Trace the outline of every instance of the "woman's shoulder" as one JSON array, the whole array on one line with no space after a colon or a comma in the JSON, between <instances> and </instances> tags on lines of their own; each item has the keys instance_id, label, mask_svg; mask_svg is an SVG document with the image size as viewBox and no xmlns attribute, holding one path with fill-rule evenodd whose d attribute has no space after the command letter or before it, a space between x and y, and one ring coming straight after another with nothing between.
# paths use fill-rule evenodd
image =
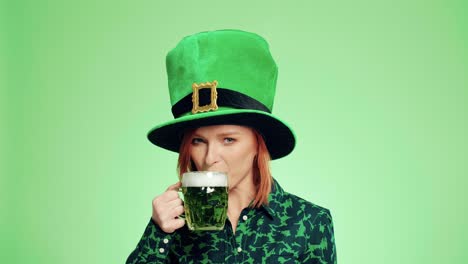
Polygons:
<instances>
[{"instance_id":1,"label":"woman's shoulder","mask_svg":"<svg viewBox=\"0 0 468 264\"><path fill-rule=\"evenodd\" d=\"M297 214L306 214L313 215L317 216L330 215L330 211L329 209L317 204L300 197L294 194L287 192L285 192L285 196L284 197L287 203L291 203L296 210L297 210Z\"/></svg>"},{"instance_id":2,"label":"woman's shoulder","mask_svg":"<svg viewBox=\"0 0 468 264\"><path fill-rule=\"evenodd\" d=\"M285 217L298 219L299 218L304 221L313 222L319 221L322 222L326 222L331 221L331 214L329 209L300 197L296 195L283 190L279 184L275 180L275 186L274 191L276 194L275 196L276 210L275 210L277 214L281 214Z\"/></svg>"}]
</instances>

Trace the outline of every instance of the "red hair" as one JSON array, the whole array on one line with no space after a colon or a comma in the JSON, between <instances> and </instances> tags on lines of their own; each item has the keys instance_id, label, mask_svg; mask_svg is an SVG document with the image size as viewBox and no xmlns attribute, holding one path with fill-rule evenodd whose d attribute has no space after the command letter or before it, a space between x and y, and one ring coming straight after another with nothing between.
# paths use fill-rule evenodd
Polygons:
<instances>
[{"instance_id":1,"label":"red hair","mask_svg":"<svg viewBox=\"0 0 468 264\"><path fill-rule=\"evenodd\" d=\"M262 205L268 205L268 197L271 191L271 186L273 182L270 170L269 163L271 159L270 155L265 142L261 134L253 128L252 130L257 140L257 154L252 165L253 167L253 180L256 190L256 195L250 207L258 208ZM177 170L178 170L179 179L181 179L183 173L197 170L190 156L191 140L195 129L190 129L185 132L179 149L179 154Z\"/></svg>"}]
</instances>

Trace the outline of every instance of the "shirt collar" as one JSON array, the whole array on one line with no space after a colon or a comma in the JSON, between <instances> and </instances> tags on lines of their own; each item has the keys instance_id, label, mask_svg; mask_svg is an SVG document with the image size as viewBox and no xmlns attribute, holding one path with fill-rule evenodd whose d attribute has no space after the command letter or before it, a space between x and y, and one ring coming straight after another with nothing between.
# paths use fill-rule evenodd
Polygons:
<instances>
[{"instance_id":1,"label":"shirt collar","mask_svg":"<svg viewBox=\"0 0 468 264\"><path fill-rule=\"evenodd\" d=\"M268 200L268 205L262 205L262 206L265 210L272 218L277 217L279 217L277 210L279 205L283 202L285 193L284 191L279 184L274 178L273 180L272 189L269 195Z\"/></svg>"}]
</instances>

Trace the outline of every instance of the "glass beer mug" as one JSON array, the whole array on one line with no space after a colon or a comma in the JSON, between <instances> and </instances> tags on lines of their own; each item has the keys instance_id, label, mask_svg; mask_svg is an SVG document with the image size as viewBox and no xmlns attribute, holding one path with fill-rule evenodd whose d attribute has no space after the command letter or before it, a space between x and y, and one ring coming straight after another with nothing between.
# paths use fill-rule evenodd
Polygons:
<instances>
[{"instance_id":1,"label":"glass beer mug","mask_svg":"<svg viewBox=\"0 0 468 264\"><path fill-rule=\"evenodd\" d=\"M226 174L221 172L207 171L195 171L193 172L188 172L183 174L182 181L182 191L184 198L184 204L185 218L189 229L194 231L209 230L223 230L227 216L228 198L228 178Z\"/></svg>"}]
</instances>

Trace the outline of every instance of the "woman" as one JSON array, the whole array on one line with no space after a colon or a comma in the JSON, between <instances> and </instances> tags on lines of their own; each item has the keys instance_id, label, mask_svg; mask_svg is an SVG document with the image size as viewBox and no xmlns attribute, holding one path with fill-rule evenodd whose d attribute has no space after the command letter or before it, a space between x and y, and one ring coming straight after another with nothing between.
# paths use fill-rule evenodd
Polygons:
<instances>
[{"instance_id":1,"label":"woman","mask_svg":"<svg viewBox=\"0 0 468 264\"><path fill-rule=\"evenodd\" d=\"M175 119L154 128L147 136L153 144L179 153L178 168L180 177L184 172L200 170L228 172L229 180L228 219L222 231L190 231L180 216L183 212L183 206L177 192L180 186L180 182L173 185L153 200L153 214L142 238L127 260L128 263L337 263L332 220L330 211L284 191L272 177L269 168L269 161L286 156L294 149L295 137L289 126L271 114L276 84L277 68L264 39L254 34L236 30L223 30L200 33L184 38L168 55L166 60L173 115Z\"/></svg>"}]
</instances>

